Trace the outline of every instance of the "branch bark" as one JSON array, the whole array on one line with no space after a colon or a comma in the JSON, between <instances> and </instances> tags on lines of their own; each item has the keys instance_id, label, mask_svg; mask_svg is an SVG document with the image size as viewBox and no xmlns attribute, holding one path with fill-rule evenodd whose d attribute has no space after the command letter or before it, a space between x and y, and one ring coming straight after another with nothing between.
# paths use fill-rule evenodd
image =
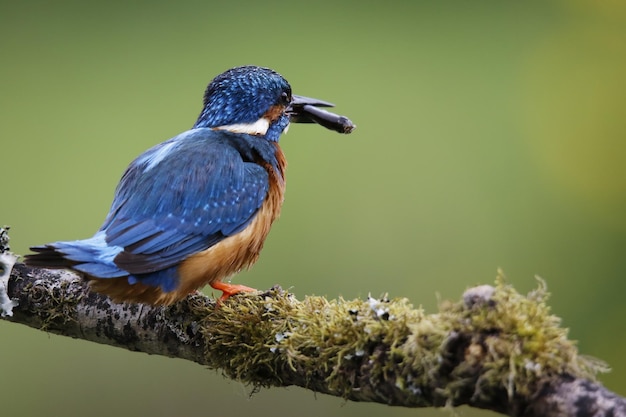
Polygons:
<instances>
[{"instance_id":1,"label":"branch bark","mask_svg":"<svg viewBox=\"0 0 626 417\"><path fill-rule=\"evenodd\" d=\"M600 362L581 357L557 318L549 313L544 284L526 296L520 295L500 277L495 286L480 286L468 289L460 301L443 303L438 313L429 315L412 307L406 299L328 300L322 297L307 297L301 301L277 287L262 293L237 295L218 306L209 298L197 293L168 308L131 304L115 304L105 297L91 292L80 276L68 271L31 268L17 262L11 271L6 288L8 297L17 302L12 314L2 318L53 333L142 352L186 359L222 371L226 376L260 387L294 385L355 401L368 401L407 407L433 407L467 405L516 416L626 416L626 400L611 392L594 380L595 374L604 368Z\"/></svg>"}]
</instances>

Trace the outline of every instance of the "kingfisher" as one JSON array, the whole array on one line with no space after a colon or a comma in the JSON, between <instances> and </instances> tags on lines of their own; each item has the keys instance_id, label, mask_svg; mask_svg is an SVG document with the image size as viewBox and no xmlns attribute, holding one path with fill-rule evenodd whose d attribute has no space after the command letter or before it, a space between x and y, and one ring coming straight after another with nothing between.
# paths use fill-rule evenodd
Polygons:
<instances>
[{"instance_id":1,"label":"kingfisher","mask_svg":"<svg viewBox=\"0 0 626 417\"><path fill-rule=\"evenodd\" d=\"M108 296L114 301L162 305L172 304L207 284L222 293L221 300L243 291L255 291L251 288L223 280L256 262L272 225L279 215L284 198L286 159L279 145L279 137L288 129L290 122L316 123L341 133L349 133L356 127L348 118L320 109L334 105L325 101L292 94L291 86L280 74L268 68L253 66L242 66L227 70L213 79L205 91L202 111L191 129L153 147L136 158L125 171L115 191L113 202L102 226L91 238L71 241L60 241L30 248L35 253L25 256L26 265L48 268L68 268L77 271L88 280L93 290Z\"/></svg>"}]
</instances>

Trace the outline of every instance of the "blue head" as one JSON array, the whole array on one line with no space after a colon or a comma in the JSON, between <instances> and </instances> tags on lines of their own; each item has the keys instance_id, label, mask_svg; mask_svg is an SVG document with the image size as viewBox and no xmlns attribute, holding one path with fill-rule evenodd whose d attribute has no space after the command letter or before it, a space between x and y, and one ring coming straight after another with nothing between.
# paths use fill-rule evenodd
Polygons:
<instances>
[{"instance_id":1,"label":"blue head","mask_svg":"<svg viewBox=\"0 0 626 417\"><path fill-rule=\"evenodd\" d=\"M264 136L269 140L277 141L280 135L289 123L289 116L287 112L292 99L292 94L290 85L281 75L270 69L253 66L244 66L231 69L217 76L207 87L204 97L204 107L193 128L206 127Z\"/></svg>"}]
</instances>

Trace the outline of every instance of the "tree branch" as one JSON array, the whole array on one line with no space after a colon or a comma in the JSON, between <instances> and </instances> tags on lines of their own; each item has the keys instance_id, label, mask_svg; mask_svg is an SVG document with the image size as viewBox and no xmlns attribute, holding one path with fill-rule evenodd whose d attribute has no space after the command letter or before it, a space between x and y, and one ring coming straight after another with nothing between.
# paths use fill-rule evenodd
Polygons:
<instances>
[{"instance_id":1,"label":"tree branch","mask_svg":"<svg viewBox=\"0 0 626 417\"><path fill-rule=\"evenodd\" d=\"M480 286L466 290L461 301L443 303L438 313L429 315L412 307L406 299L328 300L322 297L306 297L301 301L277 287L262 293L237 295L218 306L209 298L197 293L170 307L112 303L108 298L91 292L80 276L68 271L37 269L16 263L7 282L7 296L17 302L12 316L6 315L4 319L53 333L148 353L186 359L222 371L226 376L260 387L295 385L355 401L368 401L407 407L432 407L468 405L515 416L626 416L626 401L594 381L594 375L605 368L600 362L580 356L557 317L550 314L546 303L547 293L541 280L538 289L525 296L519 294L500 277L495 286ZM11 267L0 262L6 272Z\"/></svg>"}]
</instances>

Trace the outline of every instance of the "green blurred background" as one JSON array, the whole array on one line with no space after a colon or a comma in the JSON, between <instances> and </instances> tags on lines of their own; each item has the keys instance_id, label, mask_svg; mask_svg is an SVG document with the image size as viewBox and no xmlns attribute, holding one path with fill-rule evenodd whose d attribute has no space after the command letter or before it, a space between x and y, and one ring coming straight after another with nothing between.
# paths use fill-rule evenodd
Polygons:
<instances>
[{"instance_id":1,"label":"green blurred background","mask_svg":"<svg viewBox=\"0 0 626 417\"><path fill-rule=\"evenodd\" d=\"M11 225L12 250L23 255L31 244L88 237L98 228L108 209L114 188L127 164L142 151L190 127L200 110L202 91L213 76L235 65L254 64L275 68L291 82L294 92L335 102L337 112L349 116L359 127L348 137L311 125L293 125L281 142L289 160L287 200L257 266L234 281L265 289L277 283L301 296L312 294L352 298L387 292L393 297L406 297L433 313L438 297L457 299L467 286L492 282L499 266L522 293L535 287L534 274L545 278L554 296L549 301L584 353L607 360L614 371L600 378L611 389L626 395L626 278L626 7L622 1L511 1L333 2L321 0L307 3L166 1L45 1L3 2L0 11L0 141L3 187L0 223ZM218 416L227 415L368 416L441 415L439 411L395 410L381 405L351 403L296 388L262 390L250 398L251 389L186 361L150 356L51 335L15 324L0 322L2 415L43 416ZM462 415L485 415L482 411L465 409Z\"/></svg>"}]
</instances>

